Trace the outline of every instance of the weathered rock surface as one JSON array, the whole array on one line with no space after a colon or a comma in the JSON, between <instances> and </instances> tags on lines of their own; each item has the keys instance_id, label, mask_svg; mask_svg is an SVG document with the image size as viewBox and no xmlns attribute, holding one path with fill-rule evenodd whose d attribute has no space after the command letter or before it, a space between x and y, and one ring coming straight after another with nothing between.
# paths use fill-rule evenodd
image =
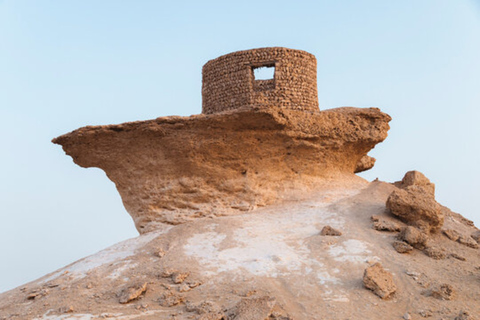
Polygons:
<instances>
[{"instance_id":1,"label":"weathered rock surface","mask_svg":"<svg viewBox=\"0 0 480 320\"><path fill-rule=\"evenodd\" d=\"M392 275L384 269L380 263L375 263L374 265L370 266L365 270L363 278L363 283L366 288L371 290L382 299L387 299L396 292L397 289L393 279Z\"/></svg>"},{"instance_id":2,"label":"weathered rock surface","mask_svg":"<svg viewBox=\"0 0 480 320\"><path fill-rule=\"evenodd\" d=\"M407 243L403 241L401 241L395 240L392 245L397 252L400 253L408 253L412 251L413 249L413 247Z\"/></svg>"},{"instance_id":3,"label":"weathered rock surface","mask_svg":"<svg viewBox=\"0 0 480 320\"><path fill-rule=\"evenodd\" d=\"M88 126L56 138L53 142L61 145L67 154L81 167L100 167L115 184L122 198L125 207L132 217L139 232L143 233L156 229L159 223L179 224L196 218L238 214L286 197L293 198L317 187L327 179L337 179L343 175L350 175L359 170L358 164L374 146L386 138L391 118L377 109L341 108L312 113L274 108L243 108L233 112L185 117L165 117L151 120L104 126Z\"/></svg>"},{"instance_id":4,"label":"weathered rock surface","mask_svg":"<svg viewBox=\"0 0 480 320\"><path fill-rule=\"evenodd\" d=\"M403 221L410 225L416 226L426 232L437 232L443 226L444 218L441 206L436 202L433 196L426 191L423 187L414 185L413 186L409 186L404 189L398 189L392 192L388 198L386 204L391 213Z\"/></svg>"}]
</instances>

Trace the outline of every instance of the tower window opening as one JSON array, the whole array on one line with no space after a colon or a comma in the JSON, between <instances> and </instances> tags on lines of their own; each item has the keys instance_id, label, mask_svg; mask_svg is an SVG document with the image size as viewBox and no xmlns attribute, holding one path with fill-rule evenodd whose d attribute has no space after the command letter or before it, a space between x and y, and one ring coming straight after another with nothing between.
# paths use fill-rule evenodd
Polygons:
<instances>
[{"instance_id":1,"label":"tower window opening","mask_svg":"<svg viewBox=\"0 0 480 320\"><path fill-rule=\"evenodd\" d=\"M269 65L267 66L253 67L254 79L255 80L272 80L274 79L275 71L275 66L273 65Z\"/></svg>"}]
</instances>

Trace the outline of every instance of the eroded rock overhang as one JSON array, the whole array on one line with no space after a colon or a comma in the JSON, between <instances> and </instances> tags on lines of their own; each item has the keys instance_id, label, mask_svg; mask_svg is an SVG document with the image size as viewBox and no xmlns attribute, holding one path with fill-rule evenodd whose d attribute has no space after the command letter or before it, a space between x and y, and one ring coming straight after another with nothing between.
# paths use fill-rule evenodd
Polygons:
<instances>
[{"instance_id":1,"label":"eroded rock overhang","mask_svg":"<svg viewBox=\"0 0 480 320\"><path fill-rule=\"evenodd\" d=\"M274 202L295 190L302 192L313 189L318 181L353 176L356 171L368 169L374 164L367 154L375 145L386 138L391 117L376 108L340 108L314 112L268 108L251 108L209 115L195 115L188 117L171 116L150 120L113 125L84 127L54 139L54 143L61 145L66 153L81 167L96 167L102 169L116 185L126 209L132 217L140 234L152 230L160 223L176 224L200 217L234 214Z\"/></svg>"}]
</instances>

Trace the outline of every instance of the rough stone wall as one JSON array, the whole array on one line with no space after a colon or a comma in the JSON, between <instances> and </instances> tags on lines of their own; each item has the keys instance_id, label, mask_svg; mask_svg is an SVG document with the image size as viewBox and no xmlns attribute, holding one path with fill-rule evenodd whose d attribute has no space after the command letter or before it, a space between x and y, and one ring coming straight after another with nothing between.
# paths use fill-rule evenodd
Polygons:
<instances>
[{"instance_id":1,"label":"rough stone wall","mask_svg":"<svg viewBox=\"0 0 480 320\"><path fill-rule=\"evenodd\" d=\"M202 95L202 113L209 114L236 109L247 106L262 107L274 107L319 112L317 91L316 72L316 58L311 54L304 51L277 47L273 47L234 52L210 61L205 64L202 71L203 76ZM275 67L274 78L269 80L255 80L254 69L259 67Z\"/></svg>"}]
</instances>

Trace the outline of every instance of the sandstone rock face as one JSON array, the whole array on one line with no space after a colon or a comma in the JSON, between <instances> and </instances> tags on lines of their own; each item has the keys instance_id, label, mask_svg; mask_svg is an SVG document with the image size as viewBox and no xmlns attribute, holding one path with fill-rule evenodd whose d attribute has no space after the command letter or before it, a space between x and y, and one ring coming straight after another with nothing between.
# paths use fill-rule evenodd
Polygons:
<instances>
[{"instance_id":1,"label":"sandstone rock face","mask_svg":"<svg viewBox=\"0 0 480 320\"><path fill-rule=\"evenodd\" d=\"M122 198L125 207L132 217L140 233L154 230L162 223L179 224L196 218L238 214L286 197L294 198L298 195L317 188L319 183L346 175L352 176L360 160L378 143L386 138L391 118L377 109L338 108L311 114L301 111L251 107L217 114L186 117L166 117L153 120L105 126L84 127L52 140L61 145L80 167L100 167L115 184Z\"/></svg>"},{"instance_id":2,"label":"sandstone rock face","mask_svg":"<svg viewBox=\"0 0 480 320\"><path fill-rule=\"evenodd\" d=\"M441 206L435 201L434 197L430 194L422 187L413 185L414 186L409 186L404 189L398 189L392 192L387 200L386 205L390 212L408 224L415 226L427 232L437 232L443 226L444 218Z\"/></svg>"},{"instance_id":3,"label":"sandstone rock face","mask_svg":"<svg viewBox=\"0 0 480 320\"><path fill-rule=\"evenodd\" d=\"M390 297L394 294L397 289L392 276L389 272L385 271L380 263L375 263L375 264L367 268L364 273L363 282L365 287L371 290L382 299L386 299Z\"/></svg>"}]
</instances>

